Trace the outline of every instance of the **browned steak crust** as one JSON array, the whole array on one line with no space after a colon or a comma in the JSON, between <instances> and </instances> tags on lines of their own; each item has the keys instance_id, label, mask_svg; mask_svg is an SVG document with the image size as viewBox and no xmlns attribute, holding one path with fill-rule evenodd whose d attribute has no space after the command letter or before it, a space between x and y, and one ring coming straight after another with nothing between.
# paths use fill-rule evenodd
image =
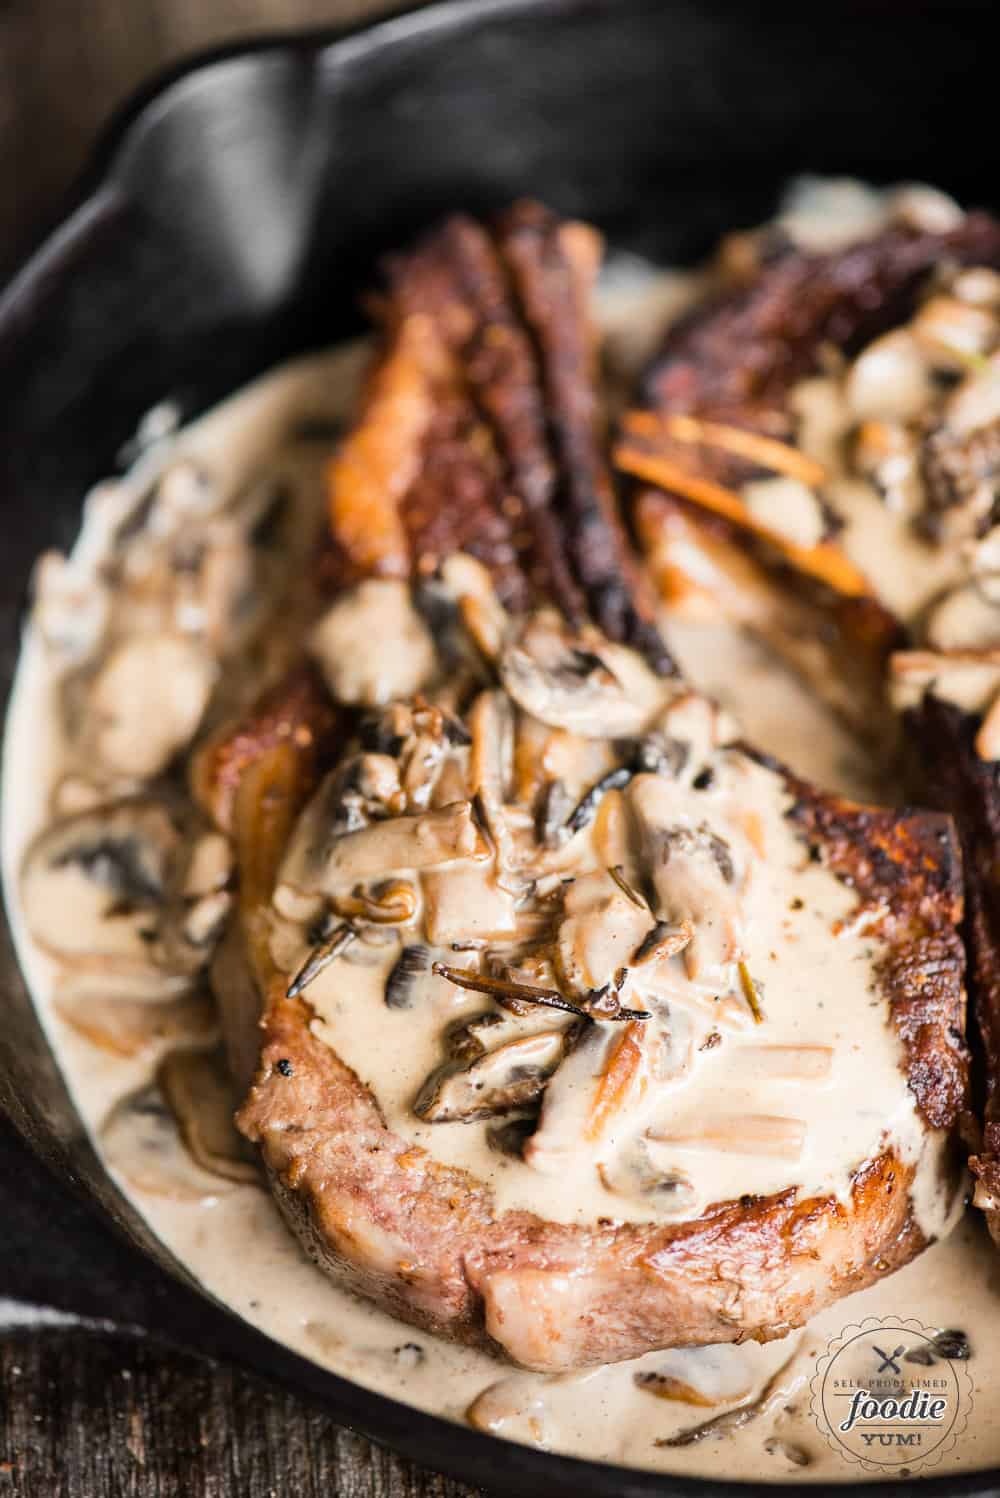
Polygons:
<instances>
[{"instance_id":1,"label":"browned steak crust","mask_svg":"<svg viewBox=\"0 0 1000 1498\"><path fill-rule=\"evenodd\" d=\"M442 557L462 549L488 565L502 601L514 609L542 600L554 603L574 623L591 616L611 638L635 646L663 674L674 669L637 574L616 510L593 374L595 351L586 306L599 252L596 236L584 226L565 224L536 203L517 203L492 231L463 215L451 219L410 252L386 263L386 294L376 304L386 335L368 414L351 445L379 447L393 416L377 398L379 381L394 365L409 380L409 406L425 406L426 417L405 424L405 442L392 441L392 474L408 473L381 529L392 539L380 556L356 545L358 532L370 535L369 517L352 523L362 504L356 463L335 465L331 481L332 530L341 563L333 572L338 583L370 571L431 574Z\"/></svg>"},{"instance_id":2,"label":"browned steak crust","mask_svg":"<svg viewBox=\"0 0 1000 1498\"><path fill-rule=\"evenodd\" d=\"M267 753L287 744L295 754L299 784L306 795L327 761L335 737L337 714L316 669L304 663L261 696L243 720L225 726L200 749L192 767L192 789L197 800L222 829L234 832L237 794L245 772Z\"/></svg>"},{"instance_id":3,"label":"browned steak crust","mask_svg":"<svg viewBox=\"0 0 1000 1498\"><path fill-rule=\"evenodd\" d=\"M1000 265L1000 221L984 213L971 213L952 231L933 233L894 227L847 249L822 254L801 252L783 241L774 242L749 281L698 305L671 328L643 383L643 400L662 418L691 416L793 444L796 423L789 399L796 382L819 371L825 350L849 354L910 314L919 288L937 264ZM847 713L854 727L881 737L888 731L882 712L882 683L888 656L903 643L903 628L862 579L860 589L829 587L803 561L758 533L746 511L743 524L715 513L666 484L663 489L635 487L630 512L643 550L654 560L660 553L659 582L668 596L681 597L686 579L671 564L671 529L683 528L730 578L731 611L756 627L799 669L807 655L799 645L803 636L822 643L829 660L828 677L840 680L846 671L857 680L857 714ZM655 454L677 470L735 492L743 483L767 471L750 458L717 445L675 440L665 431L655 438ZM814 687L839 707L844 696L836 687L825 693L821 672L805 670ZM784 622L780 610L787 599L799 618ZM825 538L836 549L835 531ZM829 573L837 574L835 554Z\"/></svg>"},{"instance_id":4,"label":"browned steak crust","mask_svg":"<svg viewBox=\"0 0 1000 1498\"><path fill-rule=\"evenodd\" d=\"M438 1164L429 1153L388 1130L368 1086L310 1031L308 1009L274 980L264 1016L264 1047L257 1079L239 1116L240 1127L261 1149L280 1203L310 1252L339 1281L378 1300L395 1314L436 1332L476 1343L495 1344L524 1365L556 1370L634 1356L652 1347L780 1336L834 1299L900 1266L926 1245L908 1200L913 1171L887 1151L860 1169L848 1206L829 1196L800 1199L796 1191L717 1204L697 1220L681 1224L563 1225L526 1212L494 1213L489 1188L465 1171ZM792 779L793 816L809 846L858 891L860 904L873 912L872 930L891 950L877 980L905 1046L909 1079L924 1118L934 1128L949 1128L967 1101L961 950L951 925L962 909L955 848L948 819L870 811L820 794Z\"/></svg>"},{"instance_id":5,"label":"browned steak crust","mask_svg":"<svg viewBox=\"0 0 1000 1498\"><path fill-rule=\"evenodd\" d=\"M906 714L906 722L918 759L923 793L954 818L962 842L966 884L966 938L969 960L969 984L980 1049L977 1109L982 1119L982 1136L978 1151L968 1162L979 1184L991 1235L1000 1244L1000 862L1000 765L982 760L974 747L980 718L927 692L918 708Z\"/></svg>"},{"instance_id":6,"label":"browned steak crust","mask_svg":"<svg viewBox=\"0 0 1000 1498\"><path fill-rule=\"evenodd\" d=\"M651 1347L780 1337L828 1303L904 1264L926 1244L910 1203L914 1169L890 1148L858 1167L847 1201L795 1191L718 1203L692 1222L562 1224L525 1211L497 1212L487 1185L389 1130L370 1089L311 1028L309 1008L251 941L249 960L263 999L263 1048L258 1074L239 1116L240 1128L260 1147L278 1202L307 1249L328 1273L401 1317L443 1335L501 1350L517 1363L553 1371L635 1356ZM590 378L581 251L565 227L535 207L521 206L492 233L457 219L389 269L388 339L364 416L331 480L333 527L346 577L421 574L456 545L477 549L512 607L545 593L573 618L592 611L612 636L642 646L646 620L632 598L623 542L615 523ZM804 845L850 885L889 955L875 979L903 1042L906 1072L927 1127L949 1129L966 1102L962 953L952 927L962 911L955 849L946 818L876 812L831 798L786 775ZM228 804L253 822L251 744L273 753L273 702L214 761L222 774L239 765L239 786ZM367 483L385 473L409 475L388 508L385 483ZM311 784L314 763L304 756L300 773Z\"/></svg>"},{"instance_id":7,"label":"browned steak crust","mask_svg":"<svg viewBox=\"0 0 1000 1498\"><path fill-rule=\"evenodd\" d=\"M922 1114L933 1128L953 1128L967 1103L969 1055L965 1040L965 1007L962 984L966 960L957 928L963 913L962 865L958 838L951 816L870 808L820 794L805 782L796 782L797 800L791 814L810 839L816 837L828 864L857 894L861 908L882 912L881 929L890 951L879 976L889 1000L893 1023L904 1047L910 1084Z\"/></svg>"},{"instance_id":8,"label":"browned steak crust","mask_svg":"<svg viewBox=\"0 0 1000 1498\"><path fill-rule=\"evenodd\" d=\"M719 296L707 306L698 306L671 329L643 384L647 401L655 410L707 414L779 436L792 435L786 400L793 384L816 370L824 343L849 353L908 315L918 286L929 270L943 261L987 265L1000 265L1000 222L986 213L972 213L956 228L939 234L891 228L848 249L818 254L780 246L750 285Z\"/></svg>"}]
</instances>

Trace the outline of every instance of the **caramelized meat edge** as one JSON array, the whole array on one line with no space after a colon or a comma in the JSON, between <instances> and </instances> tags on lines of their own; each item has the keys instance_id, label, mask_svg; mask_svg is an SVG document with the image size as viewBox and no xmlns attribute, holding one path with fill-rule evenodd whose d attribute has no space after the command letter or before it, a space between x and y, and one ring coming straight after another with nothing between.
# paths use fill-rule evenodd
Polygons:
<instances>
[{"instance_id":1,"label":"caramelized meat edge","mask_svg":"<svg viewBox=\"0 0 1000 1498\"><path fill-rule=\"evenodd\" d=\"M962 841L966 887L966 918L964 930L969 960L969 983L980 1051L976 1076L977 1112L982 1119L981 1132L974 1126L977 1149L968 1163L977 1182L976 1201L984 1210L991 1237L1000 1245L1000 865L996 854L1000 843L1000 766L981 758L974 747L981 719L930 693L905 717L923 795L954 817Z\"/></svg>"},{"instance_id":2,"label":"caramelized meat edge","mask_svg":"<svg viewBox=\"0 0 1000 1498\"><path fill-rule=\"evenodd\" d=\"M491 230L462 215L450 219L409 253L386 260L384 294L374 303L384 339L360 423L330 468L330 511L335 559L331 574L337 586L365 575L432 575L443 556L465 550L488 566L502 602L515 610L543 600L554 604L575 624L590 616L613 639L636 647L663 675L674 671L618 517L595 383L595 344L586 310L601 243L586 226L563 223L537 203L519 203Z\"/></svg>"},{"instance_id":3,"label":"caramelized meat edge","mask_svg":"<svg viewBox=\"0 0 1000 1498\"><path fill-rule=\"evenodd\" d=\"M1000 222L985 213L972 213L957 227L942 234L891 228L853 247L828 253L806 253L780 243L756 270L749 284L725 291L686 314L671 328L642 385L643 403L660 418L689 418L787 444L794 458L795 422L788 400L796 382L820 371L826 350L850 354L909 315L918 289L938 263L1000 265ZM732 446L675 440L665 430L650 438L647 418L640 412L619 450L619 465L635 477L629 513L663 596L679 600L692 584L675 559L694 546L707 559L719 608L769 640L856 729L880 740L888 730L882 685L887 658L904 640L902 627L838 549L834 532L806 551L764 531L746 511L742 516L712 510L712 485L731 491L769 470ZM681 489L671 488L670 473L679 470L684 479ZM853 681L850 695L839 688L846 672Z\"/></svg>"},{"instance_id":4,"label":"caramelized meat edge","mask_svg":"<svg viewBox=\"0 0 1000 1498\"><path fill-rule=\"evenodd\" d=\"M487 1185L389 1131L370 1090L311 1029L308 1004L286 996L288 975L276 973L259 932L286 832L343 729L327 703L294 680L208 750L194 777L202 802L236 834L241 868L255 868L240 909L240 960L262 1007L259 1066L238 1123L261 1150L277 1200L305 1246L326 1272L403 1318L441 1334L498 1349L525 1366L555 1371L634 1356L653 1347L781 1336L832 1300L901 1266L926 1245L909 1202L914 1169L887 1150L858 1170L848 1202L788 1192L718 1204L697 1220L680 1224L561 1224L524 1212L496 1213ZM479 552L513 608L548 590L572 618L593 610L611 635L637 645L643 609L631 601L624 542L612 521L610 481L603 487L596 405L575 383L591 347L582 334L584 272L573 269L565 227L533 209L520 208L492 236L468 220L453 220L412 256L389 266L386 352L373 380L362 421L332 466L331 512L342 582L366 575L419 575L456 546ZM857 893L890 954L877 977L903 1042L910 1084L928 1127L949 1128L966 1102L961 949L951 927L962 909L954 845L945 819L894 815L852 806L786 777L803 837ZM449 400L454 445L440 445L443 393ZM477 445L481 445L470 489L456 475ZM369 527L351 507L362 500L373 516ZM503 505L513 488L520 504L514 517ZM546 550L548 536L565 565L562 572ZM397 497L384 480L402 473ZM235 1023L246 1038L246 1012Z\"/></svg>"}]
</instances>

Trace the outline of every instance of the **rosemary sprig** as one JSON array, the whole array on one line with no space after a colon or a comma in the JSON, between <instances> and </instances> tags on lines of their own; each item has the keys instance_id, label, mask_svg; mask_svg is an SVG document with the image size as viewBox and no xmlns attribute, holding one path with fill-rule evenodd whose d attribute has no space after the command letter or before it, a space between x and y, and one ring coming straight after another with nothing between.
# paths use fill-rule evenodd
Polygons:
<instances>
[{"instance_id":1,"label":"rosemary sprig","mask_svg":"<svg viewBox=\"0 0 1000 1498\"><path fill-rule=\"evenodd\" d=\"M623 867L621 864L607 867L607 872L628 900L639 909L648 910L648 905L641 895L624 877Z\"/></svg>"},{"instance_id":2,"label":"rosemary sprig","mask_svg":"<svg viewBox=\"0 0 1000 1498\"><path fill-rule=\"evenodd\" d=\"M566 827L571 834L579 832L593 821L599 805L605 794L613 790L623 789L631 780L634 772L630 766L622 766L608 772L595 783L583 796L567 820Z\"/></svg>"},{"instance_id":3,"label":"rosemary sprig","mask_svg":"<svg viewBox=\"0 0 1000 1498\"><path fill-rule=\"evenodd\" d=\"M348 947L358 934L356 928L349 923L344 923L334 929L330 935L313 948L309 956L291 981L286 991L286 996L291 999L299 995Z\"/></svg>"},{"instance_id":4,"label":"rosemary sprig","mask_svg":"<svg viewBox=\"0 0 1000 1498\"><path fill-rule=\"evenodd\" d=\"M741 959L737 965L743 994L756 1024L761 1024L764 1020L764 1014L760 1003L759 992L745 961Z\"/></svg>"},{"instance_id":5,"label":"rosemary sprig","mask_svg":"<svg viewBox=\"0 0 1000 1498\"><path fill-rule=\"evenodd\" d=\"M568 1000L556 989L519 983L486 975L475 975L436 961L431 970L457 986L471 991L483 993L493 998L504 1007L511 1007L516 1014L520 1005L535 1004L559 1010L593 1022L596 1016L585 1008ZM619 1008L616 1012L597 1017L620 1020L644 1019L649 1017L648 1011Z\"/></svg>"}]
</instances>

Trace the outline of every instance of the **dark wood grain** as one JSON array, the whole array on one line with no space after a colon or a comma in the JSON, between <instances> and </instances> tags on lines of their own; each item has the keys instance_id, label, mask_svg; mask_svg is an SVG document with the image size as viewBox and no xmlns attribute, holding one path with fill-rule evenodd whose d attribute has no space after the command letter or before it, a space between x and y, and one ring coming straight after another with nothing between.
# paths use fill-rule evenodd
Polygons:
<instances>
[{"instance_id":1,"label":"dark wood grain","mask_svg":"<svg viewBox=\"0 0 1000 1498\"><path fill-rule=\"evenodd\" d=\"M56 1181L0 1117L0 1498L321 1498L474 1498L472 1490L420 1469L343 1430L321 1410L236 1371L143 1338L101 1328L104 1318L137 1325L156 1315L156 1301L169 1291L156 1273L140 1284L128 1246L101 1216ZM90 1325L74 1324L73 1311L89 1319Z\"/></svg>"},{"instance_id":2,"label":"dark wood grain","mask_svg":"<svg viewBox=\"0 0 1000 1498\"><path fill-rule=\"evenodd\" d=\"M417 1468L336 1426L324 1413L234 1371L142 1340L73 1328L3 1329L0 1324L0 1498L470 1498L471 1489ZM65 196L110 114L148 74L195 50L243 35L337 24L399 7L385 0L0 0L0 278L59 216ZM0 1296L33 1291L29 1217L17 1224L17 1204L44 1201L47 1178L0 1136ZM113 1259L115 1246L96 1237L97 1251ZM72 1286L63 1286L60 1302L73 1303ZM24 1272L2 1276L16 1258ZM88 1266L99 1277L103 1265Z\"/></svg>"},{"instance_id":3,"label":"dark wood grain","mask_svg":"<svg viewBox=\"0 0 1000 1498\"><path fill-rule=\"evenodd\" d=\"M247 1377L205 1361L168 1352L148 1342L76 1332L39 1331L9 1335L0 1343L0 1498L242 1498L473 1498L472 1489L426 1472L334 1425L326 1415Z\"/></svg>"}]
</instances>

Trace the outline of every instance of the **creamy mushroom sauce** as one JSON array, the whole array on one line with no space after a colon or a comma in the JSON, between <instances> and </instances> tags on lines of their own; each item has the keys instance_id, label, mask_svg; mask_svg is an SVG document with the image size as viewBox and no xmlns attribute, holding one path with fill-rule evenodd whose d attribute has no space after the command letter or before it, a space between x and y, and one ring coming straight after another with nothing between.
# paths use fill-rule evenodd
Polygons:
<instances>
[{"instance_id":1,"label":"creamy mushroom sauce","mask_svg":"<svg viewBox=\"0 0 1000 1498\"><path fill-rule=\"evenodd\" d=\"M112 1174L152 1227L209 1291L268 1333L337 1372L424 1409L547 1449L676 1472L782 1480L857 1479L819 1436L808 1414L808 1381L827 1340L853 1320L892 1313L971 1330L976 1397L966 1435L934 1471L1000 1462L1000 1436L990 1413L998 1370L988 1335L1000 1289L994 1250L971 1215L906 1270L821 1314L807 1329L775 1344L673 1351L575 1375L542 1377L426 1337L338 1290L300 1255L229 1125L232 1098L217 1054L213 1009L191 977L226 910L228 851L162 773L194 725L221 716L280 665L308 622L294 611L296 571L320 506L324 445L309 434L343 422L352 403L361 354L353 350L297 362L258 383L185 431L156 440L124 479L94 492L71 560L45 559L10 710L4 758L3 861L7 897L22 963L73 1096ZM744 886L720 947L655 961L649 980L631 980L620 1001L682 1015L689 1034L668 1122L642 1118L642 1128L676 1136L657 1143L667 1169L691 1183L688 1205L794 1180L842 1189L847 1164L874 1150L885 1119L904 1149L921 1148L894 1041L867 990L873 955L863 930L844 928L835 991L851 1022L797 999L807 985L821 982L830 923L850 913L848 892L803 856L783 817L784 795L774 776L710 742L726 736L704 706L650 690L632 734L671 716L712 761L717 783L703 794L712 832L734 844ZM350 999L329 969L310 992L336 1045L365 1077L380 1052L376 1089L395 1126L490 1175L501 1202L531 1203L553 1216L648 1215L656 1209L613 1169L607 1185L591 1164L565 1172L564 1134L549 1131L558 1175L543 1174L488 1148L486 1123L423 1123L410 1109L414 1091L440 1060L440 1024L415 1031L412 1010L384 1006L388 953L351 966ZM877 794L883 777L837 722L759 647L725 624L671 621L671 639L687 671L741 719L750 737L820 783L853 794ZM568 860L622 923L608 925L609 950L583 951L590 979L617 968L624 927L651 922L604 870L628 864L617 825L623 797L660 796L662 782L642 776L606 798L592 824L553 852L554 874ZM757 1133L776 1153L731 1154L682 1137L681 1123L718 1115L720 1079L726 1077L726 1111L798 1120L803 1127ZM290 850L274 940L290 961L302 952L301 859ZM765 1394L758 1416L722 1437L679 1448L658 1444L710 1415ZM144 788L153 776L154 796L118 838L94 838L93 807ZM131 715L143 701L146 671L171 669L181 679L159 711L152 746ZM434 975L421 974L438 1021L482 1013L483 1001ZM585 738L565 760L569 787L581 793L607 762L607 744ZM761 989L765 1027L756 1026L730 970L738 946ZM260 546L261 496L268 489L287 505L283 543ZM427 642L403 607L404 675L425 670ZM955 1206L928 1194L917 1205L926 1226L945 1235ZM318 655L342 671L337 621L327 619L313 639ZM793 1076L768 1063L760 1045L795 1047ZM20 878L31 845L43 854L44 886ZM652 1373L682 1398L656 1398L635 1376ZM688 294L676 278L653 291L664 308ZM96 921L95 889L119 904L114 922ZM233 580L197 596L207 564ZM728 992L702 977L728 960ZM171 548L199 540L198 565ZM697 1044L717 1030L724 1041L699 1054ZM385 692L402 690L397 656ZM272 599L275 612L252 618L259 599ZM342 692L383 691L355 678ZM795 980L782 965L794 945Z\"/></svg>"},{"instance_id":2,"label":"creamy mushroom sauce","mask_svg":"<svg viewBox=\"0 0 1000 1498\"><path fill-rule=\"evenodd\" d=\"M388 879L386 902L407 896L412 916L394 929L373 927L308 985L317 1030L373 1089L390 1129L489 1182L498 1211L518 1207L561 1220L693 1218L712 1203L799 1184L806 1193L848 1194L853 1169L893 1139L907 1161L922 1160L917 1207L928 1236L941 1236L953 1205L933 1188L938 1150L919 1121L875 977L884 952L850 889L817 862L785 815L792 802L778 774L729 747L736 726L685 686L660 681L630 652L597 634L569 635L544 612L513 630L497 661L502 689L483 690L466 715L472 744L451 743L424 714L393 706L386 715L384 734L402 743L395 756L360 751L347 782L372 792L365 806L382 818L343 833L343 769L333 770L299 823L278 880L272 953L280 970L294 975L308 958L317 922L331 906L349 915L356 886L373 876ZM566 1054L573 1015L542 1007L503 1017L463 981L484 979L554 990L598 1016ZM495 1122L515 1097L531 1102L545 1086L540 1121L521 1158L498 1149ZM369 695L377 698L379 662L398 672L406 649L384 626L379 646L368 648ZM553 828L538 845L538 800L543 786L563 800ZM405 949L425 964L405 987L388 988ZM595 800L593 789L617 772L628 782ZM605 664L581 677L580 648ZM486 801L485 836L469 794ZM620 1006L649 1017L624 1023L615 1017ZM658 926L643 890L669 919Z\"/></svg>"}]
</instances>

